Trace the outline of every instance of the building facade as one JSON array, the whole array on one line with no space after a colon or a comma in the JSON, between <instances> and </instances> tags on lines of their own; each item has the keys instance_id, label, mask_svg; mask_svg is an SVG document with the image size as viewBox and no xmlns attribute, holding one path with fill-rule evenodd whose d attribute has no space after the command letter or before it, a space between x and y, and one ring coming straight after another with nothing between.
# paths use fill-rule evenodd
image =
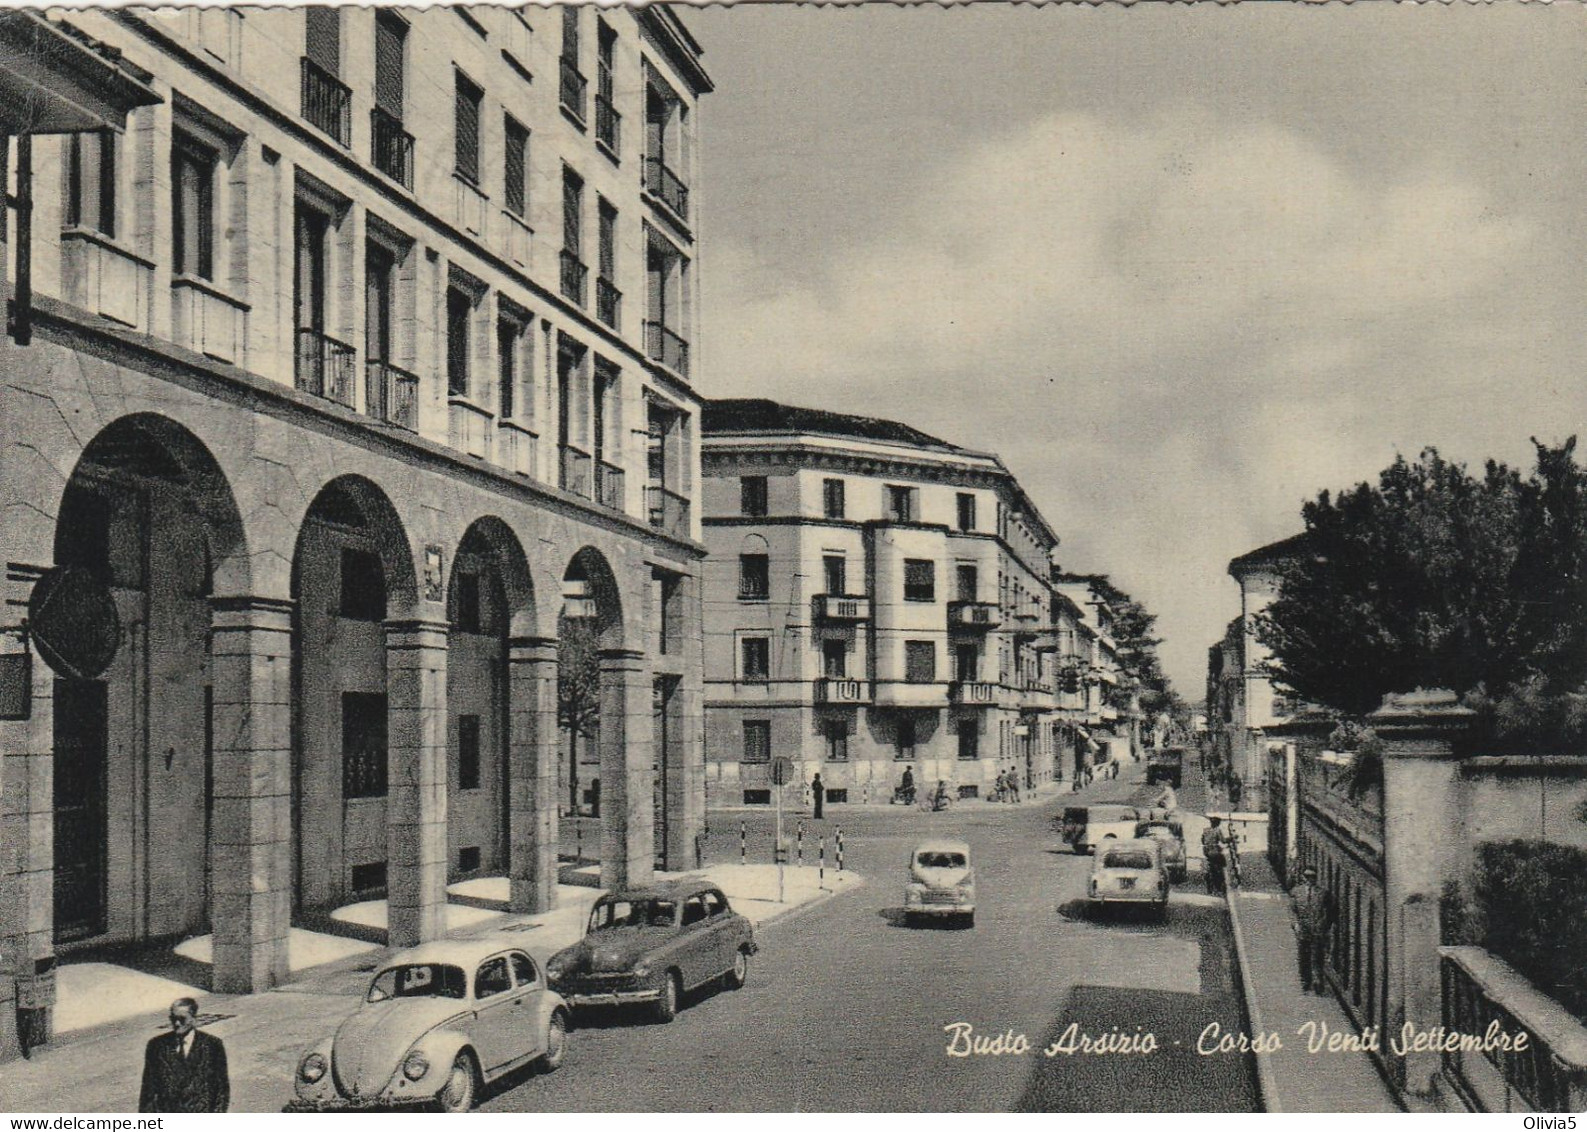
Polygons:
<instances>
[{"instance_id":1,"label":"building facade","mask_svg":"<svg viewBox=\"0 0 1587 1132\"><path fill-rule=\"evenodd\" d=\"M1054 778L1058 651L1049 573L1058 538L996 456L967 451L897 423L753 401L717 401L706 405L703 434L706 634L707 794L712 804L759 804L771 801L770 758L783 755L797 764L797 781L808 785L818 770L831 802L888 802L907 767L923 792L942 780L957 798L987 797L1010 768L1027 788Z\"/></svg>"},{"instance_id":2,"label":"building facade","mask_svg":"<svg viewBox=\"0 0 1587 1132\"><path fill-rule=\"evenodd\" d=\"M69 12L52 24L115 52L156 97L101 128L32 140L28 163L9 170L29 253L7 266L26 329L0 346L0 550L6 563L7 635L27 671L26 706L0 722L6 853L0 878L0 951L39 962L78 946L214 932L214 989L255 991L285 979L290 924L345 901L385 895L394 945L440 933L448 881L505 874L516 909L545 909L555 895L558 638L572 620L590 626L599 647L601 866L606 884L642 879L690 846L703 815L698 399L694 391L696 100L711 89L695 41L669 9L475 8L169 8Z\"/></svg>"}]
</instances>

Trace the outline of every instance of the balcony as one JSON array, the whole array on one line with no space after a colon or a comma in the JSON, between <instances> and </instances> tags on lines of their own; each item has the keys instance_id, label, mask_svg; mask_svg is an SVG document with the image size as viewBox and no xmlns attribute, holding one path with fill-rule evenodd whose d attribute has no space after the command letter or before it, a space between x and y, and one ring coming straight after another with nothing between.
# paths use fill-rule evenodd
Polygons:
<instances>
[{"instance_id":1,"label":"balcony","mask_svg":"<svg viewBox=\"0 0 1587 1132\"><path fill-rule=\"evenodd\" d=\"M335 76L305 56L301 60L301 113L303 118L346 148L351 145L351 90Z\"/></svg>"},{"instance_id":2,"label":"balcony","mask_svg":"<svg viewBox=\"0 0 1587 1132\"><path fill-rule=\"evenodd\" d=\"M496 449L497 463L506 470L528 477L536 477L538 438L536 433L513 421L501 419L498 423Z\"/></svg>"},{"instance_id":3,"label":"balcony","mask_svg":"<svg viewBox=\"0 0 1587 1132\"><path fill-rule=\"evenodd\" d=\"M689 499L664 487L652 484L647 487L647 500L650 525L675 538L686 539L691 537L690 519L691 504Z\"/></svg>"},{"instance_id":4,"label":"balcony","mask_svg":"<svg viewBox=\"0 0 1587 1132\"><path fill-rule=\"evenodd\" d=\"M417 403L419 379L416 375L384 361L373 360L366 363L365 411L370 416L411 431L417 431Z\"/></svg>"},{"instance_id":5,"label":"balcony","mask_svg":"<svg viewBox=\"0 0 1587 1132\"><path fill-rule=\"evenodd\" d=\"M625 474L622 469L604 461L596 462L596 499L599 504L612 510L621 511L625 510Z\"/></svg>"},{"instance_id":6,"label":"balcony","mask_svg":"<svg viewBox=\"0 0 1587 1132\"><path fill-rule=\"evenodd\" d=\"M311 328L300 328L297 334L297 346L295 362L295 383L296 389L355 408L355 352L353 347Z\"/></svg>"},{"instance_id":7,"label":"balcony","mask_svg":"<svg viewBox=\"0 0 1587 1132\"><path fill-rule=\"evenodd\" d=\"M690 343L661 322L646 321L644 325L646 352L648 357L683 377L689 377Z\"/></svg>"},{"instance_id":8,"label":"balcony","mask_svg":"<svg viewBox=\"0 0 1587 1132\"><path fill-rule=\"evenodd\" d=\"M575 253L564 248L560 253L560 283L562 296L582 307L586 304L588 269Z\"/></svg>"},{"instance_id":9,"label":"balcony","mask_svg":"<svg viewBox=\"0 0 1587 1132\"><path fill-rule=\"evenodd\" d=\"M463 398L454 396L449 398L448 406L449 440L452 447L474 458L483 459L488 455L490 426L493 414Z\"/></svg>"},{"instance_id":10,"label":"balcony","mask_svg":"<svg viewBox=\"0 0 1587 1132\"><path fill-rule=\"evenodd\" d=\"M587 78L579 72L574 61L563 57L560 61L560 103L563 109L573 116L582 126L587 118L586 110Z\"/></svg>"},{"instance_id":11,"label":"balcony","mask_svg":"<svg viewBox=\"0 0 1587 1132\"><path fill-rule=\"evenodd\" d=\"M598 93L594 100L596 116L595 123L595 140L615 158L620 148L621 113L616 110L608 96Z\"/></svg>"},{"instance_id":12,"label":"balcony","mask_svg":"<svg viewBox=\"0 0 1587 1132\"><path fill-rule=\"evenodd\" d=\"M598 277L596 283L596 316L602 323L615 330L619 328L622 294L611 281L603 277Z\"/></svg>"},{"instance_id":13,"label":"balcony","mask_svg":"<svg viewBox=\"0 0 1587 1132\"><path fill-rule=\"evenodd\" d=\"M814 702L825 704L865 704L871 701L871 686L868 681L836 677L821 677L814 682Z\"/></svg>"},{"instance_id":14,"label":"balcony","mask_svg":"<svg viewBox=\"0 0 1587 1132\"><path fill-rule=\"evenodd\" d=\"M812 615L814 620L833 622L863 622L871 620L871 603L869 597L823 594L814 596L812 600Z\"/></svg>"},{"instance_id":15,"label":"balcony","mask_svg":"<svg viewBox=\"0 0 1587 1132\"><path fill-rule=\"evenodd\" d=\"M997 685L989 682L975 681L957 681L949 685L949 702L961 706L986 706L994 704L996 700Z\"/></svg>"},{"instance_id":16,"label":"balcony","mask_svg":"<svg viewBox=\"0 0 1587 1132\"><path fill-rule=\"evenodd\" d=\"M531 264L532 241L533 231L523 218L509 210L503 210L505 241L505 251L509 259L519 267L528 268Z\"/></svg>"},{"instance_id":17,"label":"balcony","mask_svg":"<svg viewBox=\"0 0 1587 1132\"><path fill-rule=\"evenodd\" d=\"M1001 622L1000 612L996 604L987 602L967 601L956 601L948 603L948 621L950 629L988 630L997 627Z\"/></svg>"},{"instance_id":18,"label":"balcony","mask_svg":"<svg viewBox=\"0 0 1587 1132\"><path fill-rule=\"evenodd\" d=\"M689 189L667 165L662 158L655 156L646 156L644 163L643 188L655 196L682 222L687 223L688 217Z\"/></svg>"},{"instance_id":19,"label":"balcony","mask_svg":"<svg viewBox=\"0 0 1587 1132\"><path fill-rule=\"evenodd\" d=\"M192 276L180 275L172 279L173 321L173 337L178 343L215 360L242 366L245 359L249 305L225 294L206 281Z\"/></svg>"},{"instance_id":20,"label":"balcony","mask_svg":"<svg viewBox=\"0 0 1587 1132\"><path fill-rule=\"evenodd\" d=\"M401 120L377 107L371 110L372 162L377 170L410 191L413 187L413 137L403 129Z\"/></svg>"},{"instance_id":21,"label":"balcony","mask_svg":"<svg viewBox=\"0 0 1587 1132\"><path fill-rule=\"evenodd\" d=\"M454 213L457 223L465 232L482 240L487 239L487 222L490 209L489 199L477 185L461 174L454 173Z\"/></svg>"},{"instance_id":22,"label":"balcony","mask_svg":"<svg viewBox=\"0 0 1587 1132\"><path fill-rule=\"evenodd\" d=\"M563 445L560 450L559 485L563 490L588 498L592 497L591 457L586 453L569 445Z\"/></svg>"},{"instance_id":23,"label":"balcony","mask_svg":"<svg viewBox=\"0 0 1587 1132\"><path fill-rule=\"evenodd\" d=\"M86 228L71 228L61 232L61 257L62 291L65 300L92 313L139 330L148 331L152 296L154 264L123 248L99 233Z\"/></svg>"}]
</instances>

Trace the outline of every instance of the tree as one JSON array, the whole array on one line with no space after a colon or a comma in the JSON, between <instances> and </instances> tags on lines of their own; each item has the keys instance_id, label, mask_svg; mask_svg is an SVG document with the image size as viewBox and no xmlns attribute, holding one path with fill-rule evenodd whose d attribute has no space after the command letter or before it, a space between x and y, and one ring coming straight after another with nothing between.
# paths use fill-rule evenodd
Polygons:
<instances>
[{"instance_id":1,"label":"tree","mask_svg":"<svg viewBox=\"0 0 1587 1132\"><path fill-rule=\"evenodd\" d=\"M1325 491L1302 508L1306 532L1301 551L1280 565L1280 594L1258 619L1260 637L1274 654L1267 671L1280 687L1303 700L1358 717L1372 711L1388 693L1440 686L1461 693L1499 722L1508 703L1511 716L1525 715L1524 688L1553 703L1580 690L1587 673L1587 478L1575 464L1574 438L1553 449L1536 442L1537 470L1529 477L1490 460L1479 479L1429 448L1413 463L1401 457L1381 473L1376 486L1363 483L1334 497Z\"/></svg>"},{"instance_id":2,"label":"tree","mask_svg":"<svg viewBox=\"0 0 1587 1132\"><path fill-rule=\"evenodd\" d=\"M1105 576L1097 576L1092 583L1112 616L1111 631L1120 667L1138 682L1134 688L1124 683L1115 686L1109 695L1110 707L1128 708L1133 697L1148 715L1164 711L1184 713L1183 704L1170 688L1155 650L1162 640L1151 635L1158 618Z\"/></svg>"},{"instance_id":3,"label":"tree","mask_svg":"<svg viewBox=\"0 0 1587 1132\"><path fill-rule=\"evenodd\" d=\"M557 700L558 726L570 736L568 782L573 809L578 812L578 741L580 737L593 741L598 738L600 717L600 678L598 634L595 619L562 617L559 623Z\"/></svg>"}]
</instances>

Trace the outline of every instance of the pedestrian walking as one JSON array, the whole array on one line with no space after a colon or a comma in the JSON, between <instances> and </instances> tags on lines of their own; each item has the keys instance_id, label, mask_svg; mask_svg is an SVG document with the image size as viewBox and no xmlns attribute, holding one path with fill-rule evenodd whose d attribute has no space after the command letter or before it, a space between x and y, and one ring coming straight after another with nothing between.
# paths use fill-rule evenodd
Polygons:
<instances>
[{"instance_id":1,"label":"pedestrian walking","mask_svg":"<svg viewBox=\"0 0 1587 1132\"><path fill-rule=\"evenodd\" d=\"M1225 872L1226 860L1226 842L1221 826L1221 818L1211 817L1207 828L1202 834L1202 845L1204 861L1204 880L1208 894L1223 894L1226 890Z\"/></svg>"},{"instance_id":2,"label":"pedestrian walking","mask_svg":"<svg viewBox=\"0 0 1587 1132\"><path fill-rule=\"evenodd\" d=\"M171 1032L157 1036L147 1043L139 1105L139 1112L226 1112L229 1106L229 1076L224 1045L221 1040L197 1029L197 1002L185 996L172 1002L168 1015Z\"/></svg>"},{"instance_id":3,"label":"pedestrian walking","mask_svg":"<svg viewBox=\"0 0 1587 1132\"><path fill-rule=\"evenodd\" d=\"M824 805L824 788L820 773L817 770L810 785L810 790L813 800L813 817L818 820L823 819Z\"/></svg>"},{"instance_id":4,"label":"pedestrian walking","mask_svg":"<svg viewBox=\"0 0 1587 1132\"><path fill-rule=\"evenodd\" d=\"M1230 774L1227 787L1231 811L1239 807L1243 794L1243 785L1239 775Z\"/></svg>"},{"instance_id":5,"label":"pedestrian walking","mask_svg":"<svg viewBox=\"0 0 1587 1132\"><path fill-rule=\"evenodd\" d=\"M1020 803L1020 786L1019 775L1016 768L1011 767L1008 772L1008 780L1009 800L1013 803Z\"/></svg>"},{"instance_id":6,"label":"pedestrian walking","mask_svg":"<svg viewBox=\"0 0 1587 1132\"><path fill-rule=\"evenodd\" d=\"M1302 879L1291 892L1293 924L1297 942L1298 967L1302 989L1322 995L1327 993L1325 974L1326 945L1334 921L1332 896L1317 885L1318 869L1309 865L1303 869Z\"/></svg>"}]
</instances>

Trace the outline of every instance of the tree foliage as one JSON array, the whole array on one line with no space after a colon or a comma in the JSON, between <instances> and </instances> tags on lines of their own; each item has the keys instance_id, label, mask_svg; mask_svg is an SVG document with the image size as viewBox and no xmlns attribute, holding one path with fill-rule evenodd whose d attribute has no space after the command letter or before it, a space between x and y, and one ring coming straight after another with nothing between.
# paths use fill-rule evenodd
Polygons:
<instances>
[{"instance_id":1,"label":"tree foliage","mask_svg":"<svg viewBox=\"0 0 1587 1132\"><path fill-rule=\"evenodd\" d=\"M1111 631L1120 667L1135 678L1136 686L1121 683L1109 691L1109 705L1118 708L1128 707L1132 696L1138 694L1140 707L1149 715L1165 711L1177 715L1188 715L1188 707L1172 691L1162 670L1156 650L1162 639L1152 636L1157 617L1104 576L1095 579L1093 584L1112 615Z\"/></svg>"},{"instance_id":2,"label":"tree foliage","mask_svg":"<svg viewBox=\"0 0 1587 1132\"><path fill-rule=\"evenodd\" d=\"M1526 687L1550 701L1582 687L1587 671L1587 479L1574 460L1574 437L1555 448L1535 443L1538 467L1529 477L1491 460L1479 478L1427 448L1415 462L1398 457L1374 485L1363 483L1334 497L1325 491L1302 508L1306 533L1302 550L1279 566L1280 594L1259 618L1259 633L1274 655L1268 671L1278 685L1302 699L1358 717L1376 708L1385 694L1439 686L1483 699L1500 718L1499 703L1511 704L1513 717L1526 710L1515 698Z\"/></svg>"},{"instance_id":3,"label":"tree foliage","mask_svg":"<svg viewBox=\"0 0 1587 1132\"><path fill-rule=\"evenodd\" d=\"M591 618L573 618L563 617L559 626L558 669L558 726L576 737L592 740L598 736L600 713L600 691L599 644L595 620Z\"/></svg>"}]
</instances>

